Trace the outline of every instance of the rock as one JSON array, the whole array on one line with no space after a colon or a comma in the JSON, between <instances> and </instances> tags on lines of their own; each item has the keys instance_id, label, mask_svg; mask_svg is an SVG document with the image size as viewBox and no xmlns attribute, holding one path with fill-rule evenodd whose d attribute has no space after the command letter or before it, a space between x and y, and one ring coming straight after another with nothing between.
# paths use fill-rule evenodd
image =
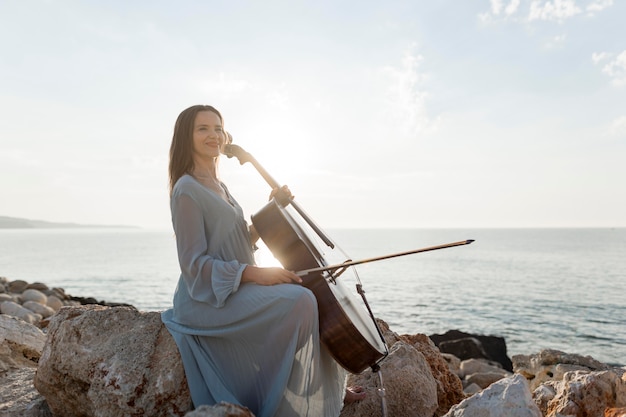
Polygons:
<instances>
[{"instance_id":1,"label":"rock","mask_svg":"<svg viewBox=\"0 0 626 417\"><path fill-rule=\"evenodd\" d=\"M0 303L7 301L9 301L16 302L15 297L10 294L4 293L0 293Z\"/></svg>"},{"instance_id":2,"label":"rock","mask_svg":"<svg viewBox=\"0 0 626 417\"><path fill-rule=\"evenodd\" d=\"M504 416L509 417L542 417L541 411L533 401L527 382L523 376L519 375L515 375L511 377L502 379L494 383L484 390L464 400L451 408L445 417L500 417Z\"/></svg>"},{"instance_id":3,"label":"rock","mask_svg":"<svg viewBox=\"0 0 626 417\"><path fill-rule=\"evenodd\" d=\"M136 308L129 304L114 302L108 302L104 300L99 301L92 297L87 297L67 296L72 301L77 302L81 305L98 305L112 307L123 307Z\"/></svg>"},{"instance_id":4,"label":"rock","mask_svg":"<svg viewBox=\"0 0 626 417\"><path fill-rule=\"evenodd\" d=\"M456 373L450 368L461 363L459 359L452 355L442 354L429 337L423 334L409 335L399 335L391 330L386 322L380 319L376 319L377 323L388 346L393 346L397 341L402 341L411 345L424 356L429 365L433 377L437 385L437 389L438 407L434 416L442 416L452 405L461 401L465 396L461 382ZM381 367L385 366L385 361L382 362Z\"/></svg>"},{"instance_id":5,"label":"rock","mask_svg":"<svg viewBox=\"0 0 626 417\"><path fill-rule=\"evenodd\" d=\"M42 316L42 318L47 318L52 316L56 311L46 305L41 304L35 301L25 301L22 306L27 309L33 312Z\"/></svg>"},{"instance_id":6,"label":"rock","mask_svg":"<svg viewBox=\"0 0 626 417\"><path fill-rule=\"evenodd\" d=\"M445 353L441 353L442 358L446 361L451 372L452 372L461 378L461 369L460 371L461 360L457 357L451 354Z\"/></svg>"},{"instance_id":7,"label":"rock","mask_svg":"<svg viewBox=\"0 0 626 417\"><path fill-rule=\"evenodd\" d=\"M535 402L539 408L542 412L548 408L548 404L555 398L557 389L558 383L554 381L550 381L541 385L533 391L532 395Z\"/></svg>"},{"instance_id":8,"label":"rock","mask_svg":"<svg viewBox=\"0 0 626 417\"><path fill-rule=\"evenodd\" d=\"M77 307L63 307L51 318L46 342L35 378L35 387L45 397L52 414L65 417L80 416L117 416L122 415L181 416L191 409L191 400L180 356L175 342L161 321L159 312L139 312L133 308L90 305Z\"/></svg>"},{"instance_id":9,"label":"rock","mask_svg":"<svg viewBox=\"0 0 626 417\"><path fill-rule=\"evenodd\" d=\"M483 387L480 386L475 383L470 383L472 384L468 384L464 389L464 393L470 396L479 392L483 390Z\"/></svg>"},{"instance_id":10,"label":"rock","mask_svg":"<svg viewBox=\"0 0 626 417\"><path fill-rule=\"evenodd\" d=\"M47 299L47 301L46 305L51 308L56 312L57 311L62 307L64 306L63 301L58 297L54 295L49 295Z\"/></svg>"},{"instance_id":11,"label":"rock","mask_svg":"<svg viewBox=\"0 0 626 417\"><path fill-rule=\"evenodd\" d=\"M43 398L35 389L32 383L36 368L44 346L46 338L45 334L34 326L14 317L2 314L0 318L0 417L49 417L50 413L46 411L47 407Z\"/></svg>"},{"instance_id":12,"label":"rock","mask_svg":"<svg viewBox=\"0 0 626 417\"><path fill-rule=\"evenodd\" d=\"M54 287L43 292L49 297L53 295L60 299L60 300L64 300L69 299L69 296L66 294L64 289L60 288Z\"/></svg>"},{"instance_id":13,"label":"rock","mask_svg":"<svg viewBox=\"0 0 626 417\"><path fill-rule=\"evenodd\" d=\"M13 370L26 367L31 368L36 367L44 346L46 339L46 335L36 327L30 324L9 315L3 314L0 317L0 374Z\"/></svg>"},{"instance_id":14,"label":"rock","mask_svg":"<svg viewBox=\"0 0 626 417\"><path fill-rule=\"evenodd\" d=\"M38 290L42 292L44 292L49 289L47 285L43 283L37 282L33 283L31 283L27 285L27 288L30 289Z\"/></svg>"},{"instance_id":15,"label":"rock","mask_svg":"<svg viewBox=\"0 0 626 417\"><path fill-rule=\"evenodd\" d=\"M14 302L10 301L5 301L0 304L0 312L3 314L12 316L20 319L30 324L34 324L41 320L42 316L37 314L26 308Z\"/></svg>"},{"instance_id":16,"label":"rock","mask_svg":"<svg viewBox=\"0 0 626 417\"><path fill-rule=\"evenodd\" d=\"M604 413L604 417L626 417L626 407L621 407L619 408L612 408L606 409Z\"/></svg>"},{"instance_id":17,"label":"rock","mask_svg":"<svg viewBox=\"0 0 626 417\"><path fill-rule=\"evenodd\" d=\"M26 281L20 280L14 280L16 281L12 281L8 282L7 290L11 293L16 293L20 294L21 293L26 289L27 289L28 284Z\"/></svg>"},{"instance_id":18,"label":"rock","mask_svg":"<svg viewBox=\"0 0 626 417\"><path fill-rule=\"evenodd\" d=\"M462 332L458 330L448 330L444 335L436 334L428 336L443 353L451 353L463 360L473 358L481 358L486 359L500 363L503 369L511 372L513 371L511 359L508 357L506 345L504 338L496 336L475 335ZM472 353L477 356L461 356L449 351L441 346L442 342L454 341L467 338L475 340L465 340L458 346L454 344L447 344L449 348L454 347L459 347L468 354ZM476 341L479 342L478 346Z\"/></svg>"},{"instance_id":19,"label":"rock","mask_svg":"<svg viewBox=\"0 0 626 417\"><path fill-rule=\"evenodd\" d=\"M11 372L7 375L0 378L1 389L0 400L0 417L53 417L44 398L37 392L32 383L35 373L35 368L25 367Z\"/></svg>"},{"instance_id":20,"label":"rock","mask_svg":"<svg viewBox=\"0 0 626 417\"><path fill-rule=\"evenodd\" d=\"M465 338L440 342L438 346L441 351L452 354L463 360L474 358L488 359L489 357L479 340L473 337L467 337Z\"/></svg>"},{"instance_id":21,"label":"rock","mask_svg":"<svg viewBox=\"0 0 626 417\"><path fill-rule=\"evenodd\" d=\"M594 371L595 370L605 370L610 368L610 366L596 360L590 356L584 356L576 354L569 354L561 351L549 349L545 349L536 354L528 355L513 355L513 364L514 372L522 375L526 377L530 384L530 389L534 391L538 387L546 381L555 380L559 381L564 377L565 373L580 370Z\"/></svg>"},{"instance_id":22,"label":"rock","mask_svg":"<svg viewBox=\"0 0 626 417\"><path fill-rule=\"evenodd\" d=\"M618 409L626 406L626 370L602 363L590 357L553 350L543 350L537 354L531 355L517 355L512 358L515 370L530 381L530 387L534 387L533 399L546 417L569 416L575 417L598 416L604 416L606 409Z\"/></svg>"},{"instance_id":23,"label":"rock","mask_svg":"<svg viewBox=\"0 0 626 417\"><path fill-rule=\"evenodd\" d=\"M533 397L543 413L547 417L571 416L573 417L604 416L606 408L626 408L626 370L619 368L602 371L577 371L565 373L563 380L558 382L550 381L547 387L542 386L533 392Z\"/></svg>"},{"instance_id":24,"label":"rock","mask_svg":"<svg viewBox=\"0 0 626 417\"><path fill-rule=\"evenodd\" d=\"M253 413L248 408L224 402L220 402L220 403L212 406L204 405L201 406L192 411L185 414L185 417L255 417Z\"/></svg>"},{"instance_id":25,"label":"rock","mask_svg":"<svg viewBox=\"0 0 626 417\"><path fill-rule=\"evenodd\" d=\"M471 358L473 359L464 360L460 362L459 369L461 374L459 375L462 379L470 375L478 373L498 373L504 376L511 376L511 372L509 372L501 368L500 364L484 360Z\"/></svg>"},{"instance_id":26,"label":"rock","mask_svg":"<svg viewBox=\"0 0 626 417\"><path fill-rule=\"evenodd\" d=\"M33 301L38 303L42 305L46 305L47 300L47 296L43 293L41 291L34 289L26 289L22 294L22 302Z\"/></svg>"},{"instance_id":27,"label":"rock","mask_svg":"<svg viewBox=\"0 0 626 417\"><path fill-rule=\"evenodd\" d=\"M64 306L77 306L83 304L96 304L113 307L118 306L134 307L128 304L103 301L98 301L93 298L76 297L68 296L62 288L54 288L50 289L47 285L37 282L30 284L23 280L10 281L4 277L0 277L2 281L0 283L0 304L11 303L2 306L0 311L4 314L12 315L25 321L43 328L47 327L48 322L47 318L51 317L54 313Z\"/></svg>"},{"instance_id":28,"label":"rock","mask_svg":"<svg viewBox=\"0 0 626 417\"><path fill-rule=\"evenodd\" d=\"M422 354L409 344L403 341L399 341L392 346L388 356L380 365L384 386L388 415L392 416L419 417L432 417L437 407L437 384L430 370L430 366ZM358 402L347 404L341 412L340 417L357 417L375 415L380 415L381 407L381 399L378 393L380 386L378 374L369 370L356 375L351 374L348 378L348 386L362 386L368 394L366 398Z\"/></svg>"},{"instance_id":29,"label":"rock","mask_svg":"<svg viewBox=\"0 0 626 417\"><path fill-rule=\"evenodd\" d=\"M423 334L415 335L402 335L402 340L409 342L415 348L424 355L430 367L431 372L437 385L437 397L438 407L434 416L441 416L447 412L451 406L460 402L465 398L461 381L455 373L451 372L447 361L442 355L429 337Z\"/></svg>"},{"instance_id":30,"label":"rock","mask_svg":"<svg viewBox=\"0 0 626 417\"><path fill-rule=\"evenodd\" d=\"M465 394L474 393L467 390L469 386L476 385L483 389L485 388L497 380L511 376L512 373L502 369L499 363L481 359L469 359L461 362L459 368L460 376L462 380Z\"/></svg>"},{"instance_id":31,"label":"rock","mask_svg":"<svg viewBox=\"0 0 626 417\"><path fill-rule=\"evenodd\" d=\"M475 373L468 376L463 382L467 385L475 384L481 387L482 389L486 388L493 383L497 381L506 377L506 376L499 372L482 372L478 373Z\"/></svg>"}]
</instances>

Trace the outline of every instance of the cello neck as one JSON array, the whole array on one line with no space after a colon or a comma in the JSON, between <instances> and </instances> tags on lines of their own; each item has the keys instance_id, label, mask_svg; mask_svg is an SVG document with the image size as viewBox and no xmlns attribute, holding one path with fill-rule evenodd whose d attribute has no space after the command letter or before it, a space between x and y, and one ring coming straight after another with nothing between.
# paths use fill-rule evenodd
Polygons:
<instances>
[{"instance_id":1,"label":"cello neck","mask_svg":"<svg viewBox=\"0 0 626 417\"><path fill-rule=\"evenodd\" d=\"M278 188L282 187L258 162L253 156L238 145L230 144L224 145L224 154L229 158L236 157L239 161L241 165L247 162L251 163L272 189Z\"/></svg>"},{"instance_id":2,"label":"cello neck","mask_svg":"<svg viewBox=\"0 0 626 417\"><path fill-rule=\"evenodd\" d=\"M253 156L238 145L230 144L224 145L224 154L229 158L236 157L242 165L247 162L251 163L254 167L270 186L273 189L278 189L282 187L261 165ZM283 206L290 204L300 215L322 240L325 244L331 248L335 246L333 242L317 224L306 213L293 199L278 199L277 197L276 201Z\"/></svg>"}]
</instances>

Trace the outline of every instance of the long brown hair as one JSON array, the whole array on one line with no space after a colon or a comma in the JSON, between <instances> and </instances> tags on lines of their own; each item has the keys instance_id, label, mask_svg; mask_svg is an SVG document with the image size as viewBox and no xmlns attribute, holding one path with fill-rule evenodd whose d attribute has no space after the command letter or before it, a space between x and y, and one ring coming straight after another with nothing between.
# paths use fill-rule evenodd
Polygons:
<instances>
[{"instance_id":1,"label":"long brown hair","mask_svg":"<svg viewBox=\"0 0 626 417\"><path fill-rule=\"evenodd\" d=\"M218 110L209 105L194 105L181 112L176 121L171 145L169 155L169 189L171 193L177 180L185 174L191 172L194 168L194 164L192 155L193 145L193 132L196 115L202 111L210 111L216 114L220 119L223 125L223 119Z\"/></svg>"}]
</instances>

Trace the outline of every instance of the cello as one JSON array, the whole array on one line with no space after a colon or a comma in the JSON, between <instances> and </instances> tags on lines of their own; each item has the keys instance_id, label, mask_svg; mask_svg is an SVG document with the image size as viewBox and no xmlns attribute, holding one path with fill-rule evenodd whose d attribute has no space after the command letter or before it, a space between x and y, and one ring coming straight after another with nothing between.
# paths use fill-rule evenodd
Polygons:
<instances>
[{"instance_id":1,"label":"cello","mask_svg":"<svg viewBox=\"0 0 626 417\"><path fill-rule=\"evenodd\" d=\"M366 298L359 278L353 266L362 263L471 243L471 240L457 242L358 261L342 258L346 256L314 221L305 212L294 199L279 191L263 208L251 216L252 223L262 240L276 259L287 269L293 271L302 278L303 285L314 293L318 304L320 339L335 360L346 370L355 374L359 373L370 367L374 372L378 372L382 382L379 364L389 353L387 345ZM224 146L223 153L229 158L236 157L242 165L248 162L252 164L272 189L281 189L280 185L258 162L254 157L239 146L231 143ZM356 293L361 296L362 305L357 296L346 287L340 276L350 270L356 278ZM332 263L318 240L319 238L327 248L335 249L334 256L338 254L337 263Z\"/></svg>"},{"instance_id":2,"label":"cello","mask_svg":"<svg viewBox=\"0 0 626 417\"><path fill-rule=\"evenodd\" d=\"M302 284L313 292L318 303L320 335L320 339L333 357L343 368L352 373L360 373L368 367L377 368L377 364L388 355L387 345L369 307L363 309L358 300L343 284L338 276L346 271L339 268L324 269L330 265L321 246L314 238L320 238L330 249L335 249L336 245L313 221L295 201L285 196L279 191L263 208L251 216L252 223L265 245L284 268L293 271L301 271ZM258 162L253 156L237 145L230 144L224 146L224 153L228 158L236 157L242 165L247 162L251 163L273 189L282 188Z\"/></svg>"}]
</instances>

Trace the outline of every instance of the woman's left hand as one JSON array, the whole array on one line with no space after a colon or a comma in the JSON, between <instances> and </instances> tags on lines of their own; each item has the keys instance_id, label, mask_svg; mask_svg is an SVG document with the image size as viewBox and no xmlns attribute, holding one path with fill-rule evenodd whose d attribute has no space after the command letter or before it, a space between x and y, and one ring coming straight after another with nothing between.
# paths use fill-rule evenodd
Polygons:
<instances>
[{"instance_id":1,"label":"woman's left hand","mask_svg":"<svg viewBox=\"0 0 626 417\"><path fill-rule=\"evenodd\" d=\"M293 200L293 196L287 185L283 185L282 187L273 189L270 194L269 199L275 198L279 201L289 202L287 201L292 200Z\"/></svg>"}]
</instances>

